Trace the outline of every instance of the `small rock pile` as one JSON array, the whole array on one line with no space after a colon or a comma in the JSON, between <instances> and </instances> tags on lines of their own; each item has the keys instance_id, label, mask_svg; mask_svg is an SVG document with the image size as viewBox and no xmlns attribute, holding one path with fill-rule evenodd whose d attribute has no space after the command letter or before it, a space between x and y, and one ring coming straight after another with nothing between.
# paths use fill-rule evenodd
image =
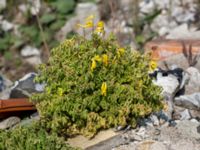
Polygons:
<instances>
[{"instance_id":1,"label":"small rock pile","mask_svg":"<svg viewBox=\"0 0 200 150\"><path fill-rule=\"evenodd\" d=\"M199 150L200 146L199 140L200 138L200 85L199 80L200 76L200 72L197 68L193 67L183 68L185 69L174 67L170 70L165 70L159 69L149 75L154 78L153 82L164 90L162 92L164 99L168 105L168 109L160 112L154 113L148 117L140 120L137 129L133 129L129 131L122 136L120 141L124 141L114 146L113 150L144 150L142 149L151 150L189 150Z\"/></svg>"},{"instance_id":2,"label":"small rock pile","mask_svg":"<svg viewBox=\"0 0 200 150\"><path fill-rule=\"evenodd\" d=\"M14 83L14 85L12 85L12 82L7 79L6 78L6 77L1 75L0 82L0 90L1 88L0 95L0 99L5 101L9 99L10 98L23 98L30 97L31 94L36 93L42 92L44 89L45 84L35 84L34 82L34 78L35 78L37 74L35 73L29 73ZM39 118L39 114L36 112L30 115L29 115L30 113L22 117L17 116L16 117L14 113L13 116L11 116L5 119L0 119L0 129L9 129L15 127L19 125L24 125L32 123L34 120L38 120Z\"/></svg>"},{"instance_id":3,"label":"small rock pile","mask_svg":"<svg viewBox=\"0 0 200 150\"><path fill-rule=\"evenodd\" d=\"M159 36L166 36L167 39L174 39L185 38L187 39L192 37L193 38L199 38L198 24L197 26L196 22L199 20L198 13L199 2L195 0L162 0L164 1L156 0L144 0L139 3L140 12L140 16L146 18L144 17L152 13L156 10L161 10L159 15L157 15L149 26L150 26L151 30L159 34ZM196 26L194 27L191 26Z\"/></svg>"}]
</instances>

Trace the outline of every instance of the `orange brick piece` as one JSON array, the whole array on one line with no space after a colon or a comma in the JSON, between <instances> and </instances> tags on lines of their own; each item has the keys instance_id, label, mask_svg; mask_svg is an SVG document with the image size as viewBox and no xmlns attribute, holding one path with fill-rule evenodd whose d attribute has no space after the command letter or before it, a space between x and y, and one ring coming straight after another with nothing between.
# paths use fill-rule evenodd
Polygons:
<instances>
[{"instance_id":1,"label":"orange brick piece","mask_svg":"<svg viewBox=\"0 0 200 150\"><path fill-rule=\"evenodd\" d=\"M146 52L151 51L152 53L152 59L155 60L165 60L165 59L175 55L183 53L183 48L185 44L186 49L189 50L190 45L191 47L191 51L193 55L196 54L200 53L200 40L169 40L163 39L165 40L158 39L160 40L154 40L150 42L148 42L145 46L145 50Z\"/></svg>"},{"instance_id":2,"label":"orange brick piece","mask_svg":"<svg viewBox=\"0 0 200 150\"><path fill-rule=\"evenodd\" d=\"M0 100L0 118L4 118L5 117L19 115L26 114L27 112L31 112L36 111L36 109L33 103L29 102L27 98L20 98L16 99L12 99L4 100Z\"/></svg>"}]
</instances>

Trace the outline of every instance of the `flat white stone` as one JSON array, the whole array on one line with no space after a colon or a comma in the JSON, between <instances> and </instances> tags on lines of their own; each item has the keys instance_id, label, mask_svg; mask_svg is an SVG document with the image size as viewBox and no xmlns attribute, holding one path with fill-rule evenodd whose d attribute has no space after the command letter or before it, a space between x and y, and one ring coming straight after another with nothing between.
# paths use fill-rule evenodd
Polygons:
<instances>
[{"instance_id":1,"label":"flat white stone","mask_svg":"<svg viewBox=\"0 0 200 150\"><path fill-rule=\"evenodd\" d=\"M40 55L40 50L34 47L30 46L25 46L21 51L21 56L25 57L32 56L36 56Z\"/></svg>"}]
</instances>

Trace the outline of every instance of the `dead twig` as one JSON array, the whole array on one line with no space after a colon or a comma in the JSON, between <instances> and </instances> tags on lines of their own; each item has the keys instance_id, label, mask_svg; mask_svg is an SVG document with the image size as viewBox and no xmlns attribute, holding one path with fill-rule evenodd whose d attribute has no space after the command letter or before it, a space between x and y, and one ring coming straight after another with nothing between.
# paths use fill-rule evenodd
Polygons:
<instances>
[{"instance_id":1,"label":"dead twig","mask_svg":"<svg viewBox=\"0 0 200 150\"><path fill-rule=\"evenodd\" d=\"M180 42L182 43L182 48L183 46L182 51L183 55L184 55L188 62L189 66L195 66L197 63L200 55L198 54L197 54L193 56L192 50L192 46L190 43L188 48L187 49L185 42L184 41Z\"/></svg>"}]
</instances>

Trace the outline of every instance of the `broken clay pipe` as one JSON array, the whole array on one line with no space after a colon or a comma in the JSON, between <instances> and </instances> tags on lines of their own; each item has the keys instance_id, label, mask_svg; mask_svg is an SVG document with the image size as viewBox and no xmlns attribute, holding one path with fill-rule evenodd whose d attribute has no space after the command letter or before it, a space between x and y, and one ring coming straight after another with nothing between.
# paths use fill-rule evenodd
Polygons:
<instances>
[{"instance_id":1,"label":"broken clay pipe","mask_svg":"<svg viewBox=\"0 0 200 150\"><path fill-rule=\"evenodd\" d=\"M36 110L35 105L33 103L29 102L27 98L19 98L15 99L1 100L0 101L0 118L3 118L11 116L19 116L24 115L28 113L35 112Z\"/></svg>"}]
</instances>

